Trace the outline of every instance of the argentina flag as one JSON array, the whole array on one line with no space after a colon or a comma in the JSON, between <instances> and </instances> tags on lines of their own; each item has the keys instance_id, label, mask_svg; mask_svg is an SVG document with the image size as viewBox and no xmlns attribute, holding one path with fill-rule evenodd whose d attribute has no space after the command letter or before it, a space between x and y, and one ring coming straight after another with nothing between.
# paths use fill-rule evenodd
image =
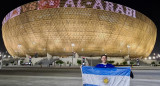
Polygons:
<instances>
[{"instance_id":1,"label":"argentina flag","mask_svg":"<svg viewBox=\"0 0 160 86\"><path fill-rule=\"evenodd\" d=\"M88 66L83 66L82 69L82 78L83 86L130 86L130 76L131 68L129 67L122 67L106 68L100 68Z\"/></svg>"}]
</instances>

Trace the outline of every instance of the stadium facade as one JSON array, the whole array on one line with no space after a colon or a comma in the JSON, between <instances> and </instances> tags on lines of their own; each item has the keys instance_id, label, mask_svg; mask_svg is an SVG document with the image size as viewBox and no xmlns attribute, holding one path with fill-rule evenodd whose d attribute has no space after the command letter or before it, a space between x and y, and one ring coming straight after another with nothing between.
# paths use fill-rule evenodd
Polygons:
<instances>
[{"instance_id":1,"label":"stadium facade","mask_svg":"<svg viewBox=\"0 0 160 86\"><path fill-rule=\"evenodd\" d=\"M4 19L2 23L2 32L4 43L8 52L13 56L23 57L27 55L34 56L36 52L40 56L46 56L48 52L48 54L55 56L68 56L72 55L72 52L76 52L78 55L87 56L99 56L103 54L107 54L108 56L115 57L119 56L120 57L125 56L129 54L131 58L132 57L145 57L149 56L152 51L156 41L157 31L155 24L147 17L141 13L129 7L107 1L99 0L40 0L25 4L16 8L7 14Z\"/></svg>"}]
</instances>

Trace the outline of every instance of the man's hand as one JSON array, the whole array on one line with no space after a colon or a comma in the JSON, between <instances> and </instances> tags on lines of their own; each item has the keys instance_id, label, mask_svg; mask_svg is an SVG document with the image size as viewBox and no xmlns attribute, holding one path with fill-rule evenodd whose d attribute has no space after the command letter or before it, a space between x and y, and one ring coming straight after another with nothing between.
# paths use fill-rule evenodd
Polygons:
<instances>
[{"instance_id":1,"label":"man's hand","mask_svg":"<svg viewBox=\"0 0 160 86\"><path fill-rule=\"evenodd\" d=\"M81 70L82 66L81 64L80 68Z\"/></svg>"}]
</instances>

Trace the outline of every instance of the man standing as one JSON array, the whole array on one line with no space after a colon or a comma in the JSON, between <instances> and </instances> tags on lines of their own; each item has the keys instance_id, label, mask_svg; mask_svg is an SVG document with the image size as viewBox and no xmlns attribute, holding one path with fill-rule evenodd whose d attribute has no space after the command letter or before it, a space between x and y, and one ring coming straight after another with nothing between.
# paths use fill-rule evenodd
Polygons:
<instances>
[{"instance_id":1,"label":"man standing","mask_svg":"<svg viewBox=\"0 0 160 86\"><path fill-rule=\"evenodd\" d=\"M107 63L107 55L102 55L101 58L102 63L96 65L95 67L102 68L114 68L115 66L111 64ZM134 76L132 72L131 70L130 75L130 76L133 80Z\"/></svg>"},{"instance_id":2,"label":"man standing","mask_svg":"<svg viewBox=\"0 0 160 86\"><path fill-rule=\"evenodd\" d=\"M95 67L104 68L114 68L114 65L107 63L107 55L102 55L101 58L102 63L96 65Z\"/></svg>"}]
</instances>

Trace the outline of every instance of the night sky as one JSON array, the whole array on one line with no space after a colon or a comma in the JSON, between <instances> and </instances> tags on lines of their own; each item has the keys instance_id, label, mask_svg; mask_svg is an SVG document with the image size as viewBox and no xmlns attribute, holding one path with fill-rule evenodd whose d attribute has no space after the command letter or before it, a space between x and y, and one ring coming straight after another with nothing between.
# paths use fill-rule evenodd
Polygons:
<instances>
[{"instance_id":1,"label":"night sky","mask_svg":"<svg viewBox=\"0 0 160 86\"><path fill-rule=\"evenodd\" d=\"M159 11L160 6L158 0L106 0L109 1L116 3L120 3L119 4L127 6L136 10L142 13L151 19L155 24L157 28L157 38L155 46L152 52L153 53L160 53L160 36L159 38L160 32L160 9ZM38 1L36 0L3 0L2 2L1 0L0 7L0 26L2 29L2 24L1 24L3 19L7 14L8 13L15 8L26 3L34 1ZM6 49L3 42L2 35L2 31L1 29L0 36L0 51L6 51Z\"/></svg>"}]
</instances>

